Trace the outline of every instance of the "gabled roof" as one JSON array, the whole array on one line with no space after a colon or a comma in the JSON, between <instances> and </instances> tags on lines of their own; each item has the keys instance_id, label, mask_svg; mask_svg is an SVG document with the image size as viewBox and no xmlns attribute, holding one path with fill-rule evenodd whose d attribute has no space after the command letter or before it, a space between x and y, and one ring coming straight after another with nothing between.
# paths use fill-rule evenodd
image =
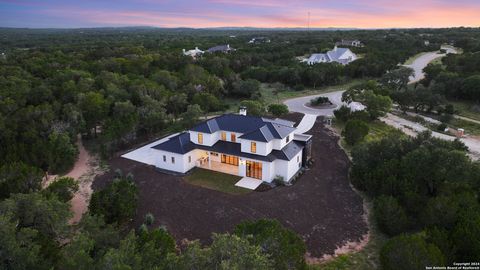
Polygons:
<instances>
[{"instance_id":1,"label":"gabled roof","mask_svg":"<svg viewBox=\"0 0 480 270\"><path fill-rule=\"evenodd\" d=\"M185 154L195 149L217 152L247 158L271 162L277 159L285 160L289 161L290 160L303 149L302 144L296 141L292 141L280 150L272 150L270 154L266 156L243 152L241 150L241 144L230 142L220 140L212 146L201 145L197 145L190 142L188 132L185 132L175 136L164 142L152 147L155 149L181 154ZM185 141L188 137L188 142Z\"/></svg>"},{"instance_id":2,"label":"gabled roof","mask_svg":"<svg viewBox=\"0 0 480 270\"><path fill-rule=\"evenodd\" d=\"M209 52L216 52L220 51L224 52L232 50L232 48L228 45L220 45L212 47L207 50Z\"/></svg>"},{"instance_id":3,"label":"gabled roof","mask_svg":"<svg viewBox=\"0 0 480 270\"><path fill-rule=\"evenodd\" d=\"M336 61L340 59L342 55L351 50L347 48L336 48L333 50L331 50L327 52L328 57L333 61Z\"/></svg>"},{"instance_id":4,"label":"gabled roof","mask_svg":"<svg viewBox=\"0 0 480 270\"><path fill-rule=\"evenodd\" d=\"M226 114L203 122L191 129L193 131L206 133L210 134L221 130L240 133L244 134L239 138L268 142L275 138L278 139L282 139L295 130L291 121L282 121L274 119L269 119L258 117L233 114Z\"/></svg>"}]
</instances>

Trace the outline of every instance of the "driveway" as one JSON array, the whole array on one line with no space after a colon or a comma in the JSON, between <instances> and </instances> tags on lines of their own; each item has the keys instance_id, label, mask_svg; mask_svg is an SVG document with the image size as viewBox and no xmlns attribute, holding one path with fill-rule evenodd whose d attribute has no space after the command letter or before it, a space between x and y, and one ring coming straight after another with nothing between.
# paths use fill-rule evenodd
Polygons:
<instances>
[{"instance_id":1,"label":"driveway","mask_svg":"<svg viewBox=\"0 0 480 270\"><path fill-rule=\"evenodd\" d=\"M457 52L454 48L448 47L441 47L441 48L446 50L446 54L442 54L436 51L434 52L429 52L422 55L415 59L413 63L409 65L404 65L405 67L409 67L413 69L414 71L414 75L410 77L410 83L414 83L419 81L423 79L425 76L423 72L423 70L429 63L438 58L444 57L445 55L449 53L457 53Z\"/></svg>"},{"instance_id":2,"label":"driveway","mask_svg":"<svg viewBox=\"0 0 480 270\"><path fill-rule=\"evenodd\" d=\"M308 96L290 99L284 101L284 104L288 106L290 112L295 112L319 116L325 116L329 115L333 116L333 111L339 107L344 104L347 105L347 104L341 101L343 90L339 90L341 91L336 91L327 93ZM336 106L332 108L322 109L317 109L308 107L304 104L310 103L310 100L321 96L324 97L328 97L331 102Z\"/></svg>"}]
</instances>

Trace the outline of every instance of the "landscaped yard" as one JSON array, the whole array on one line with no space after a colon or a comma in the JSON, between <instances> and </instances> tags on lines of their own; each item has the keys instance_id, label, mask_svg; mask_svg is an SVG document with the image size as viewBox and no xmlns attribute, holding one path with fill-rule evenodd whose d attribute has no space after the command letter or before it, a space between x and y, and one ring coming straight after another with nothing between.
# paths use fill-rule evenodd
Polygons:
<instances>
[{"instance_id":1,"label":"landscaped yard","mask_svg":"<svg viewBox=\"0 0 480 270\"><path fill-rule=\"evenodd\" d=\"M251 190L235 186L235 185L242 177L213 171L205 169L195 168L192 173L184 177L184 180L190 184L231 194L245 194L251 192Z\"/></svg>"}]
</instances>

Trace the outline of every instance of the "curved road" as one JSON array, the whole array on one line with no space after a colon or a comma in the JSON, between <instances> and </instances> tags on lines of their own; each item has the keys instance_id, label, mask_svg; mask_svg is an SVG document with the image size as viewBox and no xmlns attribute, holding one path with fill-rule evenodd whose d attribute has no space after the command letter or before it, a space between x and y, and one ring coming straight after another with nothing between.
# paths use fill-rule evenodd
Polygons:
<instances>
[{"instance_id":1,"label":"curved road","mask_svg":"<svg viewBox=\"0 0 480 270\"><path fill-rule=\"evenodd\" d=\"M288 106L289 111L303 113L305 115L297 127L298 133L304 133L312 128L316 120L317 116L333 115L333 111L339 107L347 104L341 101L342 93L346 90L342 90L333 92L296 98L283 101ZM400 129L409 135L414 136L419 132L427 130L427 128L417 123L396 116L389 113L384 117L380 119L380 120L389 125ZM445 54L439 54L436 52L431 52L418 57L411 66L414 66L415 74L415 78L411 78L410 84L424 77L423 68L436 58L445 56ZM320 96L327 97L336 107L325 109L316 109L305 106L310 100ZM469 148L472 158L476 159L480 159L480 142L473 138L461 138L460 140ZM446 140L454 140L455 137L432 131L432 136ZM455 49L448 47L443 47L449 53L456 53Z\"/></svg>"},{"instance_id":2,"label":"curved road","mask_svg":"<svg viewBox=\"0 0 480 270\"><path fill-rule=\"evenodd\" d=\"M410 77L410 83L414 83L419 81L423 79L425 76L423 72L423 70L429 63L438 58L440 58L446 56L446 54L450 53L457 53L457 52L454 48L445 46L440 47L445 50L447 50L445 54L442 54L436 51L434 52L428 52L422 55L415 59L413 63L409 65L404 65L405 67L409 67L413 69L414 71L414 75Z\"/></svg>"}]
</instances>

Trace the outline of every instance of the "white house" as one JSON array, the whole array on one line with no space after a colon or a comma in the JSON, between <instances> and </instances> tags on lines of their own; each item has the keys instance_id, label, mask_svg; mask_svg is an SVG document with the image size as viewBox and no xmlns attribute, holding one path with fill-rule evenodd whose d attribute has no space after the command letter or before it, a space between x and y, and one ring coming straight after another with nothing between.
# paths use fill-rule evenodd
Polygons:
<instances>
[{"instance_id":1,"label":"white house","mask_svg":"<svg viewBox=\"0 0 480 270\"><path fill-rule=\"evenodd\" d=\"M338 46L347 46L358 47L362 47L364 46L362 42L359 40L342 40L338 42L337 41L335 45Z\"/></svg>"},{"instance_id":2,"label":"white house","mask_svg":"<svg viewBox=\"0 0 480 270\"><path fill-rule=\"evenodd\" d=\"M271 182L276 178L288 182L300 169L308 159L311 146L311 135L295 134L296 130L293 122L279 119L270 119L246 115L246 110L242 108L239 114L226 114L213 118L201 123L189 130L179 134L151 147L155 152L155 167L165 170L184 174L195 167L199 167L244 177L255 178L267 182Z\"/></svg>"},{"instance_id":3,"label":"white house","mask_svg":"<svg viewBox=\"0 0 480 270\"><path fill-rule=\"evenodd\" d=\"M183 55L188 56L192 56L190 57L197 58L195 57L200 56L205 52L201 50L197 47L194 48L196 49L185 51L187 50L183 49Z\"/></svg>"},{"instance_id":4,"label":"white house","mask_svg":"<svg viewBox=\"0 0 480 270\"><path fill-rule=\"evenodd\" d=\"M306 60L307 64L312 65L319 63L327 63L336 62L341 64L346 65L357 59L358 59L357 55L353 53L350 49L346 48L338 48L336 45L333 50L331 50L326 53L321 53L313 54Z\"/></svg>"},{"instance_id":5,"label":"white house","mask_svg":"<svg viewBox=\"0 0 480 270\"><path fill-rule=\"evenodd\" d=\"M269 43L272 41L268 38L264 37L255 37L257 38L253 38L247 43L252 44L258 44L265 43Z\"/></svg>"}]
</instances>

